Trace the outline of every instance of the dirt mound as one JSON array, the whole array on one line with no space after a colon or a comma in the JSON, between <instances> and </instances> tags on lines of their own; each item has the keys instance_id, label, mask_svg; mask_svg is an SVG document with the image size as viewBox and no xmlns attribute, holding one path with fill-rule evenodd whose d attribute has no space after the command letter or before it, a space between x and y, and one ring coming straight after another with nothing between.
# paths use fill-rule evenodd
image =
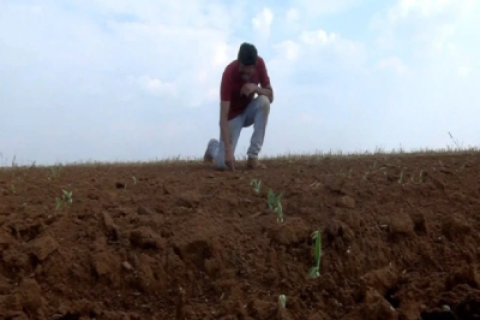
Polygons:
<instances>
[{"instance_id":1,"label":"dirt mound","mask_svg":"<svg viewBox=\"0 0 480 320\"><path fill-rule=\"evenodd\" d=\"M359 320L476 319L480 316L479 237L479 155L377 157L326 159L316 164L312 159L269 163L268 170L215 173L202 166L100 166L10 169L0 173L0 319L12 320L35 319L105 319L109 320L160 319ZM314 265L314 245L311 234L321 230L322 253L319 278L309 278L309 269ZM281 196L284 221L278 223L276 214L266 206L269 188ZM262 188L257 194L251 183L252 179L262 180Z\"/></svg>"}]
</instances>

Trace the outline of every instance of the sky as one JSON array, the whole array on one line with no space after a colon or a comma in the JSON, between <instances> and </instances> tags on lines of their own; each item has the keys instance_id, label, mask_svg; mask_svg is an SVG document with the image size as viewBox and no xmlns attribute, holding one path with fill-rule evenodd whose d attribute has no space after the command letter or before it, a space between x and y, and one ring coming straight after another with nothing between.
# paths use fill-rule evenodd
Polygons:
<instances>
[{"instance_id":1,"label":"sky","mask_svg":"<svg viewBox=\"0 0 480 320\"><path fill-rule=\"evenodd\" d=\"M252 42L265 60L275 94L261 156L291 153L311 153L330 150L348 152L382 149L442 148L452 144L448 131L465 146L478 146L480 142L480 103L478 97L480 85L480 19L480 0L275 0L185 0L177 2L162 0L0 0L0 163L16 158L17 163L52 164L56 162L94 161L136 161L178 157L202 157L209 139L219 137L219 88L223 69L235 58L241 43ZM253 128L246 128L242 132L236 153L239 158L246 153Z\"/></svg>"}]
</instances>

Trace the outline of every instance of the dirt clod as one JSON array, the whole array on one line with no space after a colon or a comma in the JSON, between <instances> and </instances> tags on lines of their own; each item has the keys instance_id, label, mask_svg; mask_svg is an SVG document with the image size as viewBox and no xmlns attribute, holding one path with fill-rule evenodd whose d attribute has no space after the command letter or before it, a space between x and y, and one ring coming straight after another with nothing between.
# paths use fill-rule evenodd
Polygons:
<instances>
[{"instance_id":1,"label":"dirt clod","mask_svg":"<svg viewBox=\"0 0 480 320\"><path fill-rule=\"evenodd\" d=\"M39 261L43 261L58 249L59 246L57 242L52 236L47 235L42 237L41 237L33 241L32 246L33 253Z\"/></svg>"},{"instance_id":2,"label":"dirt clod","mask_svg":"<svg viewBox=\"0 0 480 320\"><path fill-rule=\"evenodd\" d=\"M337 204L338 207L353 209L354 209L356 204L354 199L351 197L346 195L338 199Z\"/></svg>"},{"instance_id":3,"label":"dirt clod","mask_svg":"<svg viewBox=\"0 0 480 320\"><path fill-rule=\"evenodd\" d=\"M145 226L142 226L130 232L130 240L132 245L144 249L161 249L166 247L166 243L164 239L150 228Z\"/></svg>"}]
</instances>

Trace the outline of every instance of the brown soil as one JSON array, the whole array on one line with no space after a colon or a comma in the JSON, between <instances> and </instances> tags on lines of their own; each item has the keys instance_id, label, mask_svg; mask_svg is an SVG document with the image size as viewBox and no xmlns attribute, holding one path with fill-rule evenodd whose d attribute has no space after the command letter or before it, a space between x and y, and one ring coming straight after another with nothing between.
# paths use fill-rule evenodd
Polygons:
<instances>
[{"instance_id":1,"label":"brown soil","mask_svg":"<svg viewBox=\"0 0 480 320\"><path fill-rule=\"evenodd\" d=\"M353 320L478 319L480 313L479 236L480 212L480 154L348 158L317 160L277 161L266 163L269 168L255 171L216 172L202 165L165 165L125 166L115 165L64 167L53 176L50 168L15 168L0 172L0 319L109 319L113 320L156 319L240 319ZM306 278L313 261L311 232L322 229L323 254L319 279ZM267 209L267 191L283 192L284 223L278 223L275 214ZM73 191L73 203L55 210L55 197L62 196L62 189ZM255 194L250 183L253 178L262 180L263 187L260 195ZM286 309L280 306L277 299L283 293L287 298Z\"/></svg>"}]
</instances>

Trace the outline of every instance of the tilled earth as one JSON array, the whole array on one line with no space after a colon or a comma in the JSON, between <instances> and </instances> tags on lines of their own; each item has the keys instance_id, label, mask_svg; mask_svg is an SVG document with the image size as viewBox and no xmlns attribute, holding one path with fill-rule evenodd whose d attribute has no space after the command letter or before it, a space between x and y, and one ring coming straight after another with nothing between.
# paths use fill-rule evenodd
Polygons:
<instances>
[{"instance_id":1,"label":"tilled earth","mask_svg":"<svg viewBox=\"0 0 480 320\"><path fill-rule=\"evenodd\" d=\"M480 319L480 278L478 273L480 208L480 154L413 155L297 159L266 161L267 169L218 172L199 164L98 165L45 168L9 168L0 172L0 319L10 320L39 319L105 319L109 320L166 319L242 319L353 320ZM322 230L322 256L319 279L308 279L308 271L313 265L313 245L311 235L314 230ZM276 193L281 193L285 222L278 223L276 214L267 208L267 195L270 188ZM56 210L56 198L62 196L62 190L72 193L72 204L66 202ZM252 179L262 180L262 190L257 194L251 184ZM287 297L285 309L278 301L281 294Z\"/></svg>"}]
</instances>

